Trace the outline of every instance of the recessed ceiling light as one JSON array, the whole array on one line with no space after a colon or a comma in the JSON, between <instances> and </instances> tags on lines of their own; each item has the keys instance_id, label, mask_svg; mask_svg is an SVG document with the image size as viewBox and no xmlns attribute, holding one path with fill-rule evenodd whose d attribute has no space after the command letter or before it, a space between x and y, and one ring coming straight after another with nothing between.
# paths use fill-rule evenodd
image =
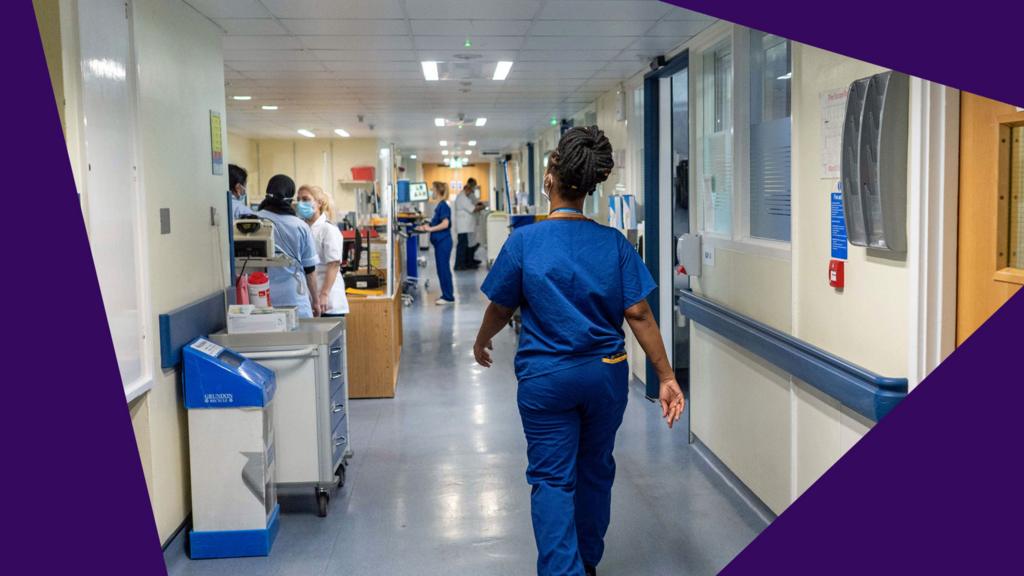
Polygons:
<instances>
[{"instance_id":1,"label":"recessed ceiling light","mask_svg":"<svg viewBox=\"0 0 1024 576\"><path fill-rule=\"evenodd\" d=\"M512 61L498 61L493 77L493 80L505 80L507 77L512 67L513 63Z\"/></svg>"},{"instance_id":2,"label":"recessed ceiling light","mask_svg":"<svg viewBox=\"0 0 1024 576\"><path fill-rule=\"evenodd\" d=\"M232 100L241 101L248 101L252 99L252 97L250 96L237 95L232 97L234 99Z\"/></svg>"},{"instance_id":3,"label":"recessed ceiling light","mask_svg":"<svg viewBox=\"0 0 1024 576\"><path fill-rule=\"evenodd\" d=\"M415 154L411 154L409 158L414 160L417 159L417 155Z\"/></svg>"},{"instance_id":4,"label":"recessed ceiling light","mask_svg":"<svg viewBox=\"0 0 1024 576\"><path fill-rule=\"evenodd\" d=\"M444 147L448 146L448 144L447 140L440 140L439 143L440 146Z\"/></svg>"},{"instance_id":5,"label":"recessed ceiling light","mask_svg":"<svg viewBox=\"0 0 1024 576\"><path fill-rule=\"evenodd\" d=\"M442 155L446 156L449 155L449 150L445 149L446 150L442 150Z\"/></svg>"},{"instance_id":6,"label":"recessed ceiling light","mask_svg":"<svg viewBox=\"0 0 1024 576\"><path fill-rule=\"evenodd\" d=\"M487 118L483 117L476 119L475 124L476 126L481 127L485 125L487 121Z\"/></svg>"},{"instance_id":7,"label":"recessed ceiling light","mask_svg":"<svg viewBox=\"0 0 1024 576\"><path fill-rule=\"evenodd\" d=\"M435 126L440 127L444 127L445 125L445 119L443 118L435 118L434 121Z\"/></svg>"},{"instance_id":8,"label":"recessed ceiling light","mask_svg":"<svg viewBox=\"0 0 1024 576\"><path fill-rule=\"evenodd\" d=\"M476 146L477 142L476 140L471 140L468 142L468 146L472 147L475 146Z\"/></svg>"},{"instance_id":9,"label":"recessed ceiling light","mask_svg":"<svg viewBox=\"0 0 1024 576\"><path fill-rule=\"evenodd\" d=\"M467 156L471 155L473 151L471 150L467 150L463 153Z\"/></svg>"},{"instance_id":10,"label":"recessed ceiling light","mask_svg":"<svg viewBox=\"0 0 1024 576\"><path fill-rule=\"evenodd\" d=\"M276 105L262 105L261 108L262 110L273 111L278 110L278 106Z\"/></svg>"},{"instance_id":11,"label":"recessed ceiling light","mask_svg":"<svg viewBox=\"0 0 1024 576\"><path fill-rule=\"evenodd\" d=\"M315 135L312 131L305 129L300 129L296 131L301 135L306 137L311 138L315 137Z\"/></svg>"},{"instance_id":12,"label":"recessed ceiling light","mask_svg":"<svg viewBox=\"0 0 1024 576\"><path fill-rule=\"evenodd\" d=\"M421 64L424 77L428 81L439 81L439 76L438 69L436 61L422 61Z\"/></svg>"},{"instance_id":13,"label":"recessed ceiling light","mask_svg":"<svg viewBox=\"0 0 1024 576\"><path fill-rule=\"evenodd\" d=\"M341 137L346 138L350 137L350 133L343 129L339 128L340 129L335 129L334 131L337 135Z\"/></svg>"}]
</instances>

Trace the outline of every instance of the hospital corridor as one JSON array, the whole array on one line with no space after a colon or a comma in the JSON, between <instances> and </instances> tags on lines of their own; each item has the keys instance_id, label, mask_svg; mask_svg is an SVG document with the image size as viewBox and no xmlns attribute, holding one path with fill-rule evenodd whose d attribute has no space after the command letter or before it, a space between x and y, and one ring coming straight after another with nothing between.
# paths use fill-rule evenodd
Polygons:
<instances>
[{"instance_id":1,"label":"hospital corridor","mask_svg":"<svg viewBox=\"0 0 1024 576\"><path fill-rule=\"evenodd\" d=\"M319 519L305 491L278 498L293 511L282 516L283 530L270 558L189 562L181 535L164 551L171 576L240 574L271 575L384 574L459 575L494 574L512 576L531 574L532 566L521 557L533 546L527 485L524 480L526 444L516 407L516 385L511 363L516 341L511 327L495 339L496 367L487 373L473 362L471 343L486 303L478 291L484 272L459 275L456 290L459 307L435 309L436 289L406 310L406 329L431 336L404 346L399 381L403 393L393 400L363 400L352 416L351 433L356 448L343 488L333 497L329 516ZM607 538L608 551L601 565L611 574L632 574L631 566L646 565L652 574L712 574L723 566L765 527L767 519L738 495L717 467L679 438L681 430L669 431L637 383L630 386L629 407L616 441L617 474L612 509L614 519Z\"/></svg>"},{"instance_id":2,"label":"hospital corridor","mask_svg":"<svg viewBox=\"0 0 1024 576\"><path fill-rule=\"evenodd\" d=\"M131 425L130 461L153 511L149 537L171 576L399 575L702 576L718 573L829 473L1024 284L1024 109L670 3L650 0L32 0L82 227L120 380L106 378Z\"/></svg>"}]
</instances>

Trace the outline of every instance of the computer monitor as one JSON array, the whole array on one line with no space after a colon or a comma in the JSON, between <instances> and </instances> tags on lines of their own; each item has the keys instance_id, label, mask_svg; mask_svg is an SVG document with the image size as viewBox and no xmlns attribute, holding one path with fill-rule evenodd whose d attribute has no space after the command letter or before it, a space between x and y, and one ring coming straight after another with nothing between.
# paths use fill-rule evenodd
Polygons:
<instances>
[{"instance_id":1,"label":"computer monitor","mask_svg":"<svg viewBox=\"0 0 1024 576\"><path fill-rule=\"evenodd\" d=\"M410 185L409 198L410 202L418 202L427 201L429 198L429 191L426 182L412 182Z\"/></svg>"}]
</instances>

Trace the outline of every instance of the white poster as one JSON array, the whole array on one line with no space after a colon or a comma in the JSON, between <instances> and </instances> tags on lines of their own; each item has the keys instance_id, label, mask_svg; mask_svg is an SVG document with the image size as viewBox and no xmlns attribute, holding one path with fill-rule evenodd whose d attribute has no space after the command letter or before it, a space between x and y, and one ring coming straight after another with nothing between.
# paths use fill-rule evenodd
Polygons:
<instances>
[{"instance_id":1,"label":"white poster","mask_svg":"<svg viewBox=\"0 0 1024 576\"><path fill-rule=\"evenodd\" d=\"M839 89L828 90L820 93L821 121L821 178L840 178L842 130L849 87Z\"/></svg>"}]
</instances>

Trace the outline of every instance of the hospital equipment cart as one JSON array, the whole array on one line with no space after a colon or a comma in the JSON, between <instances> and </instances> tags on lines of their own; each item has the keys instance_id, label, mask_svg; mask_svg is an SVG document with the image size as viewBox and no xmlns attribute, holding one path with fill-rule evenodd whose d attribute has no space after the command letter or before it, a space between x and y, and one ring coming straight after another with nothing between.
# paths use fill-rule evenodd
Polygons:
<instances>
[{"instance_id":1,"label":"hospital equipment cart","mask_svg":"<svg viewBox=\"0 0 1024 576\"><path fill-rule=\"evenodd\" d=\"M193 559L268 555L277 532L279 512L275 483L275 446L273 421L276 381L273 371L203 338L198 338L183 348L184 370L184 401L188 416L192 510L193 527L190 533L190 555Z\"/></svg>"},{"instance_id":2,"label":"hospital equipment cart","mask_svg":"<svg viewBox=\"0 0 1024 576\"><path fill-rule=\"evenodd\" d=\"M347 353L345 318L300 319L297 330L287 332L240 334L215 333L209 338L275 371L278 390L274 418L277 449L277 482L279 486L313 487L320 517L325 517L332 487L344 485L346 460L351 454L349 446Z\"/></svg>"},{"instance_id":3,"label":"hospital equipment cart","mask_svg":"<svg viewBox=\"0 0 1024 576\"><path fill-rule=\"evenodd\" d=\"M488 214L486 220L486 239L487 261L488 268L492 265L497 258L503 246L509 235L509 216L506 212L500 211L495 211Z\"/></svg>"}]
</instances>

